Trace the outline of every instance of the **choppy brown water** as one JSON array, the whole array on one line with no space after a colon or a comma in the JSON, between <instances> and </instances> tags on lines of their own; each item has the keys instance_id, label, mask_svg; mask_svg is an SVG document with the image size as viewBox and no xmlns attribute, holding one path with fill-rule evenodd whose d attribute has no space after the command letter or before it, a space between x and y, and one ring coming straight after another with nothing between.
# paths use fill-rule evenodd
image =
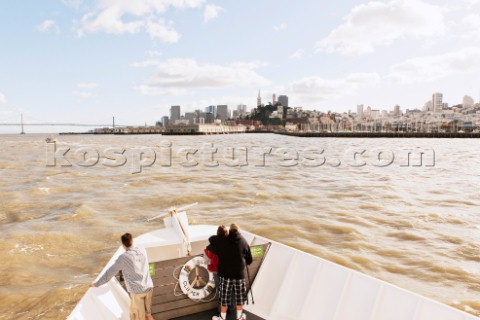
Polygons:
<instances>
[{"instance_id":1,"label":"choppy brown water","mask_svg":"<svg viewBox=\"0 0 480 320\"><path fill-rule=\"evenodd\" d=\"M306 139L273 135L247 135L161 137L157 135L131 136L58 136L57 147L68 146L73 152L83 146L103 151L108 147L126 147L126 154L132 154L139 148L157 148L169 141L172 145L172 167L162 166L165 159L157 159L157 164L143 169L142 173L134 174L129 160L126 166L111 168L100 163L92 167L79 167L77 157L68 157L73 167L62 167L59 158L55 167L45 166L51 159L43 136L0 136L0 288L0 319L61 319L67 317L91 282L117 248L119 235L127 231L139 234L158 228L158 223L144 223L145 219L172 205L200 202L189 214L192 223L201 224L237 223L245 229L385 280L480 316L480 215L480 149L478 140L389 139ZM195 167L185 167L178 153L180 148L199 148L204 143L211 143L219 149L214 159L222 158L230 147L252 149L246 166L229 166L221 159L218 167L209 167L210 162L203 160ZM324 149L325 165L314 167L299 165L286 168L278 157L266 156L265 167L258 150L269 147L278 153L281 147L297 150L301 159L308 153L307 148ZM360 168L348 165L350 148L391 151L395 154L395 161L387 167L376 167L373 155L365 158L368 164ZM435 167L430 159L421 166L405 166L408 151L417 152L435 150Z\"/></svg>"}]
</instances>

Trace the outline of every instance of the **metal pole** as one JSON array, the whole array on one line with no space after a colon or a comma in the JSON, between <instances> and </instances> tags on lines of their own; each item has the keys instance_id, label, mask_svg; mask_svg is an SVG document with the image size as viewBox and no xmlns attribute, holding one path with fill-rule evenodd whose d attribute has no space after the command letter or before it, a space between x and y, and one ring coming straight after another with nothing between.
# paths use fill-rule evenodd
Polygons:
<instances>
[{"instance_id":1,"label":"metal pole","mask_svg":"<svg viewBox=\"0 0 480 320\"><path fill-rule=\"evenodd\" d=\"M248 265L246 267L247 271L247 275L249 283L250 288L250 292L252 300L252 304L256 303L254 301L252 286L251 279L250 277Z\"/></svg>"}]
</instances>

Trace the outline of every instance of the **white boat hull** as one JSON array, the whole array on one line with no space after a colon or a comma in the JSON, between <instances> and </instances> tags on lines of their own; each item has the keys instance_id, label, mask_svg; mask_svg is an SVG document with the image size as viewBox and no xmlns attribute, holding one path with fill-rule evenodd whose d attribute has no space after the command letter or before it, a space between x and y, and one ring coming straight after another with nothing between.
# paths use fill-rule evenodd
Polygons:
<instances>
[{"instance_id":1,"label":"white boat hull","mask_svg":"<svg viewBox=\"0 0 480 320\"><path fill-rule=\"evenodd\" d=\"M391 284L349 269L312 255L242 230L243 235L251 245L272 243L252 286L254 305L249 293L250 304L244 306L246 310L264 319L287 320L291 319L352 320L473 320L478 318L454 308L400 288ZM67 319L73 320L94 319L112 320L129 318L129 297L115 277L101 288L90 288ZM162 261L185 256L185 237L175 225L148 233L135 238L135 245L145 247L150 261ZM210 236L216 233L216 226L188 226L187 237L191 244L192 255L202 254ZM111 265L122 252L120 247L101 273Z\"/></svg>"}]
</instances>

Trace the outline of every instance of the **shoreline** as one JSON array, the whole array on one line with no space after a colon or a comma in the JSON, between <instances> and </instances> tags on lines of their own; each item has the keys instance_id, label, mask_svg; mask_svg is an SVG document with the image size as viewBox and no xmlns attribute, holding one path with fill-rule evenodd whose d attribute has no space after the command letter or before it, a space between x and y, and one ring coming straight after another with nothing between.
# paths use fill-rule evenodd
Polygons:
<instances>
[{"instance_id":1,"label":"shoreline","mask_svg":"<svg viewBox=\"0 0 480 320\"><path fill-rule=\"evenodd\" d=\"M480 138L480 133L461 133L457 132L455 133L429 132L431 133L423 132L295 132L273 131L249 131L241 133L235 132L204 133L202 132L175 132L153 133L146 132L144 133L96 133L86 132L82 133L68 132L59 133L59 135L82 135L86 134L97 135L140 135L153 134L169 136L192 135L196 136L211 135L238 134L270 133L304 138L313 138L317 137L324 138L470 138Z\"/></svg>"},{"instance_id":2,"label":"shoreline","mask_svg":"<svg viewBox=\"0 0 480 320\"><path fill-rule=\"evenodd\" d=\"M433 132L429 133L423 132L274 132L277 134L300 137L315 137L338 138L480 138L480 133L451 133Z\"/></svg>"}]
</instances>

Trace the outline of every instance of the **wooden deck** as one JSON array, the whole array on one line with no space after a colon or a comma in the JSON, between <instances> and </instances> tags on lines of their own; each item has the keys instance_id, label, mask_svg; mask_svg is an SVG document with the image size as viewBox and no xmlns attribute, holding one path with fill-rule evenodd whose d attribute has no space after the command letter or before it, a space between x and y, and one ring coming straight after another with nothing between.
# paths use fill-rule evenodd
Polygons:
<instances>
[{"instance_id":1,"label":"wooden deck","mask_svg":"<svg viewBox=\"0 0 480 320\"><path fill-rule=\"evenodd\" d=\"M215 314L219 298L215 297L215 292L208 296L204 300L209 302L200 302L194 301L183 295L179 286L176 286L178 277L182 266L193 257L186 257L182 258L153 263L155 272L152 276L154 287L152 302L152 315L157 320L162 320L179 319L177 320L195 319L199 320L204 319L210 319ZM264 254L256 256L252 253L254 255L252 264L248 268L252 284L263 261ZM256 247L261 249L260 251L266 254L268 250L269 244L264 244ZM249 319L262 319L250 314ZM247 289L251 288L247 278ZM195 315L193 318L184 316Z\"/></svg>"},{"instance_id":2,"label":"wooden deck","mask_svg":"<svg viewBox=\"0 0 480 320\"><path fill-rule=\"evenodd\" d=\"M214 315L218 315L217 309L213 309L207 311L191 315L181 317L172 319L173 320L211 320ZM265 320L247 311L245 312L247 315L247 320ZM236 318L235 313L232 312L231 314L227 314L227 319L225 320L236 320Z\"/></svg>"}]
</instances>

